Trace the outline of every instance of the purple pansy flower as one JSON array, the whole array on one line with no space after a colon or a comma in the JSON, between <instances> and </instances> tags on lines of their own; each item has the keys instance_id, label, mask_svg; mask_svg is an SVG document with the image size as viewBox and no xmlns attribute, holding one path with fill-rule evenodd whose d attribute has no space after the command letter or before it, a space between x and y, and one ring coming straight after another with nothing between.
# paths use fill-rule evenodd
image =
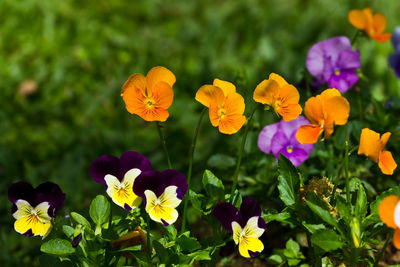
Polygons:
<instances>
[{"instance_id":1,"label":"purple pansy flower","mask_svg":"<svg viewBox=\"0 0 400 267\"><path fill-rule=\"evenodd\" d=\"M236 245L239 245L239 253L244 257L249 258L258 256L264 248L263 244L258 238L264 233L266 226L265 222L261 216L261 208L258 202L252 198L244 198L239 211L236 207L229 203L222 202L217 205L212 212L212 214L221 224L228 231L232 232L234 241Z\"/></svg>"},{"instance_id":2,"label":"purple pansy flower","mask_svg":"<svg viewBox=\"0 0 400 267\"><path fill-rule=\"evenodd\" d=\"M312 144L307 144L303 145L298 142L296 138L296 133L298 128L303 125L309 124L309 121L304 116L299 116L296 120L288 121L290 122L280 121L280 122L265 126L258 136L258 145L261 151L267 154L271 154L272 153L275 157L278 162L279 153L283 154L286 157L296 166L298 166L306 160L313 149L314 145Z\"/></svg>"},{"instance_id":3,"label":"purple pansy flower","mask_svg":"<svg viewBox=\"0 0 400 267\"><path fill-rule=\"evenodd\" d=\"M327 82L330 88L337 88L341 93L345 92L353 86L359 80L356 69L361 67L360 56L359 51L353 51L350 40L347 37L339 36L314 44L309 50L307 55L306 66L310 73L317 78L316 84L320 85Z\"/></svg>"},{"instance_id":4,"label":"purple pansy flower","mask_svg":"<svg viewBox=\"0 0 400 267\"><path fill-rule=\"evenodd\" d=\"M51 182L46 182L41 184L35 188L30 184L25 182L18 182L11 185L8 190L8 198L13 204L11 209L13 216L16 220L14 224L14 227L17 232L27 236L34 236L38 235L44 238L48 235L51 229L51 219L54 218L57 212L61 207L65 199L65 195L62 191L59 186Z\"/></svg>"},{"instance_id":5,"label":"purple pansy flower","mask_svg":"<svg viewBox=\"0 0 400 267\"><path fill-rule=\"evenodd\" d=\"M132 188L135 180L143 172L152 170L151 162L144 156L134 151L129 151L122 154L120 158L110 155L104 155L96 159L92 164L90 168L90 173L94 181L105 185L107 194L110 196L114 203L128 210L130 210L139 206L142 200L143 199L134 193Z\"/></svg>"},{"instance_id":6,"label":"purple pansy flower","mask_svg":"<svg viewBox=\"0 0 400 267\"><path fill-rule=\"evenodd\" d=\"M400 27L396 27L396 28L392 35L391 40L393 45L395 49L395 53L390 55L389 59L389 63L390 65L394 70L398 78L399 77L400 79Z\"/></svg>"},{"instance_id":7,"label":"purple pansy flower","mask_svg":"<svg viewBox=\"0 0 400 267\"><path fill-rule=\"evenodd\" d=\"M157 222L163 223L164 227L174 223L178 217L178 213L176 208L181 202L183 197L187 191L188 185L185 176L176 170L169 169L162 172L154 171L149 171L145 172L134 181L133 189L135 194L145 199L145 209L151 219Z\"/></svg>"}]
</instances>

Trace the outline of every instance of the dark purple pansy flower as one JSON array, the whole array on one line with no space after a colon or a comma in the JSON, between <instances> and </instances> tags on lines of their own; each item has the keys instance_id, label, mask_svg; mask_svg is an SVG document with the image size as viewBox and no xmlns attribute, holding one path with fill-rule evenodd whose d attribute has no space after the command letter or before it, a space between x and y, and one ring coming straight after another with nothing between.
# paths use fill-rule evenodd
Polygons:
<instances>
[{"instance_id":1,"label":"dark purple pansy flower","mask_svg":"<svg viewBox=\"0 0 400 267\"><path fill-rule=\"evenodd\" d=\"M51 182L46 182L41 184L35 188L30 184L25 182L18 182L10 185L8 192L8 198L13 204L11 209L13 216L16 220L14 227L17 232L29 236L41 235L44 239L51 230L51 219L54 218L57 212L61 207L65 199L65 195L62 191L59 186Z\"/></svg>"},{"instance_id":2,"label":"dark purple pansy flower","mask_svg":"<svg viewBox=\"0 0 400 267\"><path fill-rule=\"evenodd\" d=\"M187 191L188 185L185 176L176 170L169 169L162 172L154 171L149 171L145 172L136 179L133 186L134 193L140 197L145 198L145 208L151 219L158 222L162 223L166 226L175 222L178 216L176 208L181 202L183 197Z\"/></svg>"},{"instance_id":3,"label":"dark purple pansy flower","mask_svg":"<svg viewBox=\"0 0 400 267\"><path fill-rule=\"evenodd\" d=\"M339 36L314 44L309 50L307 55L306 66L310 73L317 78L317 84L321 85L326 82L330 88L335 88L341 92L345 92L353 86L359 79L356 69L361 67L360 55L359 51L353 51L350 40L347 37Z\"/></svg>"},{"instance_id":4,"label":"dark purple pansy flower","mask_svg":"<svg viewBox=\"0 0 400 267\"><path fill-rule=\"evenodd\" d=\"M271 154L271 153L275 156L277 161L280 153L287 157L291 161L293 165L298 166L306 160L313 149L314 145L312 144L307 144L303 145L298 142L296 138L296 133L298 128L303 125L310 124L308 120L304 116L299 116L296 120L288 121L290 122L280 121L280 122L265 126L258 136L258 145L261 151L267 154Z\"/></svg>"},{"instance_id":5,"label":"dark purple pansy flower","mask_svg":"<svg viewBox=\"0 0 400 267\"><path fill-rule=\"evenodd\" d=\"M144 172L152 169L151 163L145 156L133 151L129 151L122 154L120 158L110 155L104 155L96 159L92 164L90 169L90 173L94 181L105 185L107 193L113 201L116 204L127 210L138 207L141 203L142 199L133 193L132 187L136 178Z\"/></svg>"},{"instance_id":6,"label":"dark purple pansy flower","mask_svg":"<svg viewBox=\"0 0 400 267\"><path fill-rule=\"evenodd\" d=\"M400 79L400 27L396 27L396 28L392 35L391 40L393 45L395 49L395 53L390 55L389 59L389 63L390 65L394 70L398 78L399 77Z\"/></svg>"},{"instance_id":7,"label":"dark purple pansy flower","mask_svg":"<svg viewBox=\"0 0 400 267\"><path fill-rule=\"evenodd\" d=\"M258 238L264 233L266 226L265 222L261 216L261 208L258 202L252 198L244 198L239 211L236 207L229 203L222 202L217 205L212 212L212 214L221 224L224 228L232 233L235 244L239 245L239 252L242 256L247 258L254 257L260 254L264 248L263 244Z\"/></svg>"}]
</instances>

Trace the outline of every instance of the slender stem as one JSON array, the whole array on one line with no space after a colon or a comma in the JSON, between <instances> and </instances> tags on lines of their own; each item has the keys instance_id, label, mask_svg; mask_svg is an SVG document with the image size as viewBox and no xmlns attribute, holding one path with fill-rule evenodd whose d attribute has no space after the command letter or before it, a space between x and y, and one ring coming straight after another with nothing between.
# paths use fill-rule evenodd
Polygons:
<instances>
[{"instance_id":1,"label":"slender stem","mask_svg":"<svg viewBox=\"0 0 400 267\"><path fill-rule=\"evenodd\" d=\"M156 124L159 135L164 151L166 157L168 162L168 165L169 169L172 169L172 166L169 155L166 145L166 142L165 137L161 129L161 127L162 127L158 121L157 120Z\"/></svg>"},{"instance_id":2,"label":"slender stem","mask_svg":"<svg viewBox=\"0 0 400 267\"><path fill-rule=\"evenodd\" d=\"M233 183L231 192L230 197L230 202L233 203L234 192L235 192L237 186L239 173L241 162L245 145L252 118L255 112L259 106L259 104L256 104L251 112L246 125L244 135L243 135L241 143L238 154L238 158L237 162L236 167L233 178Z\"/></svg>"},{"instance_id":3,"label":"slender stem","mask_svg":"<svg viewBox=\"0 0 400 267\"><path fill-rule=\"evenodd\" d=\"M146 218L147 220L147 249L148 254L149 262L151 262L151 258L152 254L151 248L150 231L150 224L151 220L149 215L147 214Z\"/></svg>"},{"instance_id":4,"label":"slender stem","mask_svg":"<svg viewBox=\"0 0 400 267\"><path fill-rule=\"evenodd\" d=\"M360 30L357 30L351 41L351 44L354 45L357 39L361 32Z\"/></svg>"},{"instance_id":5,"label":"slender stem","mask_svg":"<svg viewBox=\"0 0 400 267\"><path fill-rule=\"evenodd\" d=\"M390 230L387 235L386 240L382 248L376 258L374 263L373 267L377 267L386 249L390 239L391 239L391 238L393 234L393 229L390 229Z\"/></svg>"},{"instance_id":6,"label":"slender stem","mask_svg":"<svg viewBox=\"0 0 400 267\"><path fill-rule=\"evenodd\" d=\"M349 137L348 130L348 126L346 123L345 128L345 170L346 188L346 192L347 202L350 206L351 204L350 196L349 179L348 167L349 147Z\"/></svg>"},{"instance_id":7,"label":"slender stem","mask_svg":"<svg viewBox=\"0 0 400 267\"><path fill-rule=\"evenodd\" d=\"M189 163L187 177L188 189L191 189L190 188L192 173L193 158L198 134L200 129L201 123L202 120L208 108L204 108L201 113L199 118L197 124L192 141L189 154ZM184 201L183 217L182 221L181 232L182 233L185 231L186 225L187 208L189 197L190 196L186 195Z\"/></svg>"}]
</instances>

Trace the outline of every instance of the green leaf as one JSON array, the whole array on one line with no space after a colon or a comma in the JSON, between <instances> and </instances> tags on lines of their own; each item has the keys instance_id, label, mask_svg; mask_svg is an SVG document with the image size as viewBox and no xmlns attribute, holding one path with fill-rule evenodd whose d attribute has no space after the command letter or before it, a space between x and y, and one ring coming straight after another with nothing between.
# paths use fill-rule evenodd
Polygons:
<instances>
[{"instance_id":1,"label":"green leaf","mask_svg":"<svg viewBox=\"0 0 400 267\"><path fill-rule=\"evenodd\" d=\"M198 194L192 190L190 189L189 188L188 195L190 200L192 204L195 209L201 212L203 212L203 203L205 200L205 196L202 194Z\"/></svg>"},{"instance_id":2,"label":"green leaf","mask_svg":"<svg viewBox=\"0 0 400 267\"><path fill-rule=\"evenodd\" d=\"M322 266L327 267L334 267L333 263L331 261L328 257L324 257L323 259L322 257Z\"/></svg>"},{"instance_id":3,"label":"green leaf","mask_svg":"<svg viewBox=\"0 0 400 267\"><path fill-rule=\"evenodd\" d=\"M72 237L73 233L74 235L75 229L72 227L67 225L63 225L62 228L62 229L64 233L67 237Z\"/></svg>"},{"instance_id":4,"label":"green leaf","mask_svg":"<svg viewBox=\"0 0 400 267\"><path fill-rule=\"evenodd\" d=\"M342 196L338 195L337 194L336 201L336 207L338 211L341 218L349 225L352 219L351 212L351 210L345 199Z\"/></svg>"},{"instance_id":5,"label":"green leaf","mask_svg":"<svg viewBox=\"0 0 400 267\"><path fill-rule=\"evenodd\" d=\"M334 231L331 229L325 229L327 230L322 230L318 231L311 236L311 242L315 245L326 251L330 251L338 249L342 247L343 243L340 236Z\"/></svg>"},{"instance_id":6,"label":"green leaf","mask_svg":"<svg viewBox=\"0 0 400 267\"><path fill-rule=\"evenodd\" d=\"M71 254L75 252L75 248L72 247L71 242L66 240L57 238L58 239L53 239L46 242L42 244L40 250L45 253L56 255L66 255Z\"/></svg>"},{"instance_id":7,"label":"green leaf","mask_svg":"<svg viewBox=\"0 0 400 267\"><path fill-rule=\"evenodd\" d=\"M192 252L200 248L201 248L201 246L199 242L198 242L196 238L186 236L185 234L181 235L176 241L180 246L182 251L185 252Z\"/></svg>"},{"instance_id":8,"label":"green leaf","mask_svg":"<svg viewBox=\"0 0 400 267\"><path fill-rule=\"evenodd\" d=\"M177 235L177 231L174 225L172 224L163 228L166 230L166 231L170 240L175 240L175 239Z\"/></svg>"},{"instance_id":9,"label":"green leaf","mask_svg":"<svg viewBox=\"0 0 400 267\"><path fill-rule=\"evenodd\" d=\"M284 222L288 222L289 220L292 216L289 212L283 212L279 213L271 214L266 214L262 216L266 224L267 224L272 221Z\"/></svg>"},{"instance_id":10,"label":"green leaf","mask_svg":"<svg viewBox=\"0 0 400 267\"><path fill-rule=\"evenodd\" d=\"M156 240L153 240L153 246L159 258L161 263L167 263L169 260L169 255L168 251L161 243Z\"/></svg>"},{"instance_id":11,"label":"green leaf","mask_svg":"<svg viewBox=\"0 0 400 267\"><path fill-rule=\"evenodd\" d=\"M321 230L326 229L325 225L323 224L310 224L304 221L303 220L302 225L312 234L313 234L317 231Z\"/></svg>"},{"instance_id":12,"label":"green leaf","mask_svg":"<svg viewBox=\"0 0 400 267\"><path fill-rule=\"evenodd\" d=\"M78 213L75 212L71 212L71 217L78 223L84 226L85 228L90 229L91 229L91 226L88 220L84 217Z\"/></svg>"},{"instance_id":13,"label":"green leaf","mask_svg":"<svg viewBox=\"0 0 400 267\"><path fill-rule=\"evenodd\" d=\"M208 196L212 198L217 199L223 200L224 198L224 187L222 181L214 175L211 171L207 170L206 170L203 175L202 182L205 190Z\"/></svg>"},{"instance_id":14,"label":"green leaf","mask_svg":"<svg viewBox=\"0 0 400 267\"><path fill-rule=\"evenodd\" d=\"M289 239L286 244L286 249L284 251L284 255L289 258L296 258L299 251L300 251L300 247L299 244L292 239Z\"/></svg>"},{"instance_id":15,"label":"green leaf","mask_svg":"<svg viewBox=\"0 0 400 267\"><path fill-rule=\"evenodd\" d=\"M209 248L205 250L200 250L192 253L188 255L193 260L198 260L196 261L205 260L211 260L210 254L211 248Z\"/></svg>"},{"instance_id":16,"label":"green leaf","mask_svg":"<svg viewBox=\"0 0 400 267\"><path fill-rule=\"evenodd\" d=\"M359 184L359 189L357 195L357 199L355 207L355 213L356 217L360 218L364 218L367 212L367 196L364 188L362 184L360 182Z\"/></svg>"},{"instance_id":17,"label":"green leaf","mask_svg":"<svg viewBox=\"0 0 400 267\"><path fill-rule=\"evenodd\" d=\"M332 226L338 229L338 225L336 220L330 213L329 208L327 208L327 204L317 195L313 192L309 192L306 198L306 202L310 209L323 220Z\"/></svg>"},{"instance_id":18,"label":"green leaf","mask_svg":"<svg viewBox=\"0 0 400 267\"><path fill-rule=\"evenodd\" d=\"M284 261L280 255L274 254L276 255L271 255L271 256L267 258L267 261L272 264L276 265L283 264Z\"/></svg>"},{"instance_id":19,"label":"green leaf","mask_svg":"<svg viewBox=\"0 0 400 267\"><path fill-rule=\"evenodd\" d=\"M299 197L299 192L300 188L299 184L300 182L299 175L296 168L293 165L286 157L281 154L279 154L278 162L279 168L278 184L278 188L280 195L281 200L288 206L294 205L298 201Z\"/></svg>"},{"instance_id":20,"label":"green leaf","mask_svg":"<svg viewBox=\"0 0 400 267\"><path fill-rule=\"evenodd\" d=\"M110 204L106 197L102 195L98 195L91 203L89 212L92 219L94 223L98 226L102 225L103 224L109 220L110 212Z\"/></svg>"}]
</instances>

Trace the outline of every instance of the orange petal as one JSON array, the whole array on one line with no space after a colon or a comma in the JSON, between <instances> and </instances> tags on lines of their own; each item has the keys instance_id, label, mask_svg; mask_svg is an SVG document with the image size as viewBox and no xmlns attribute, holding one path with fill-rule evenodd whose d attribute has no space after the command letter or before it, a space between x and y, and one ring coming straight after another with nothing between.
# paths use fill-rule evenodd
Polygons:
<instances>
[{"instance_id":1,"label":"orange petal","mask_svg":"<svg viewBox=\"0 0 400 267\"><path fill-rule=\"evenodd\" d=\"M146 82L146 78L141 74L132 74L124 84L122 87L121 94L122 97L124 93L124 92L130 88L132 88L134 91L135 89L135 88L140 90L144 93L143 94L145 93Z\"/></svg>"},{"instance_id":2,"label":"orange petal","mask_svg":"<svg viewBox=\"0 0 400 267\"><path fill-rule=\"evenodd\" d=\"M328 139L330 138L334 131L334 126L333 122L328 122L324 124L324 139Z\"/></svg>"},{"instance_id":3,"label":"orange petal","mask_svg":"<svg viewBox=\"0 0 400 267\"><path fill-rule=\"evenodd\" d=\"M321 97L311 97L306 101L304 111L305 115L309 121L313 124L319 125L324 118L323 107L321 99Z\"/></svg>"},{"instance_id":4,"label":"orange petal","mask_svg":"<svg viewBox=\"0 0 400 267\"><path fill-rule=\"evenodd\" d=\"M373 36L373 40L374 39L379 42L384 42L388 41L391 37L391 34L389 33L385 33L383 34L377 34Z\"/></svg>"},{"instance_id":5,"label":"orange petal","mask_svg":"<svg viewBox=\"0 0 400 267\"><path fill-rule=\"evenodd\" d=\"M363 128L361 133L359 149L358 150L358 155L362 154L370 158L375 162L378 162L379 152L380 154L381 148L381 143L380 139L379 134L374 131L367 128Z\"/></svg>"},{"instance_id":6,"label":"orange petal","mask_svg":"<svg viewBox=\"0 0 400 267\"><path fill-rule=\"evenodd\" d=\"M338 125L342 125L346 124L349 116L350 109L350 105L346 98L345 98L341 96L333 96L335 97L330 97L325 103L325 114L327 114L327 120L331 120L334 124Z\"/></svg>"},{"instance_id":7,"label":"orange petal","mask_svg":"<svg viewBox=\"0 0 400 267\"><path fill-rule=\"evenodd\" d=\"M333 97L340 96L341 96L341 94L337 89L333 88L331 88L324 90L320 95L321 99L325 102L329 99Z\"/></svg>"},{"instance_id":8,"label":"orange petal","mask_svg":"<svg viewBox=\"0 0 400 267\"><path fill-rule=\"evenodd\" d=\"M393 228L397 228L394 217L395 215L395 208L399 202L400 201L400 197L394 195L390 195L390 196L384 198L381 202L378 209L380 220L385 223L388 227Z\"/></svg>"},{"instance_id":9,"label":"orange petal","mask_svg":"<svg viewBox=\"0 0 400 267\"><path fill-rule=\"evenodd\" d=\"M317 142L319 137L319 136L323 130L317 125L302 125L304 126L300 126L296 134L296 139L302 144L312 144Z\"/></svg>"},{"instance_id":10,"label":"orange petal","mask_svg":"<svg viewBox=\"0 0 400 267\"><path fill-rule=\"evenodd\" d=\"M228 134L233 134L239 131L244 124L246 120L245 116L238 114L233 114L231 115L227 115L220 119L219 122L219 130L221 133Z\"/></svg>"},{"instance_id":11,"label":"orange petal","mask_svg":"<svg viewBox=\"0 0 400 267\"><path fill-rule=\"evenodd\" d=\"M235 92L228 95L227 96L225 102L224 107L226 111L226 114L230 115L231 114L238 114L242 115L244 113L245 107L244 99L240 94Z\"/></svg>"},{"instance_id":12,"label":"orange petal","mask_svg":"<svg viewBox=\"0 0 400 267\"><path fill-rule=\"evenodd\" d=\"M292 104L285 107L281 108L279 112L279 113L284 121L289 121L294 120L300 115L302 111L302 107L298 104Z\"/></svg>"},{"instance_id":13,"label":"orange petal","mask_svg":"<svg viewBox=\"0 0 400 267\"><path fill-rule=\"evenodd\" d=\"M219 123L220 117L220 108L216 102L211 102L209 108L209 118L212 125L212 126L217 127Z\"/></svg>"},{"instance_id":14,"label":"orange petal","mask_svg":"<svg viewBox=\"0 0 400 267\"><path fill-rule=\"evenodd\" d=\"M368 33L369 34L373 28L373 12L371 8L365 8L361 11L364 13L365 19L365 29Z\"/></svg>"},{"instance_id":15,"label":"orange petal","mask_svg":"<svg viewBox=\"0 0 400 267\"><path fill-rule=\"evenodd\" d=\"M176 80L175 76L171 71L166 68L161 66L156 66L158 67L153 67L147 74L146 79L147 85L148 95L151 96L155 85L159 82L161 81L165 82L170 85L171 89L172 88Z\"/></svg>"},{"instance_id":16,"label":"orange petal","mask_svg":"<svg viewBox=\"0 0 400 267\"><path fill-rule=\"evenodd\" d=\"M381 170L383 174L390 175L392 175L394 171L397 167L397 165L390 151L385 151L381 153L380 152L378 165Z\"/></svg>"},{"instance_id":17,"label":"orange petal","mask_svg":"<svg viewBox=\"0 0 400 267\"><path fill-rule=\"evenodd\" d=\"M284 86L280 88L279 95L281 99L282 103L282 105L297 104L299 103L300 97L298 90L292 85L291 85L288 84Z\"/></svg>"},{"instance_id":18,"label":"orange petal","mask_svg":"<svg viewBox=\"0 0 400 267\"><path fill-rule=\"evenodd\" d=\"M127 88L122 96L126 106L126 109L132 114L137 114L143 111L144 107L145 109L146 98L141 90L136 87L127 87Z\"/></svg>"},{"instance_id":19,"label":"orange petal","mask_svg":"<svg viewBox=\"0 0 400 267\"><path fill-rule=\"evenodd\" d=\"M258 84L253 94L253 98L255 101L263 104L272 105L273 101L273 97L278 94L280 88L279 83L273 80L265 80Z\"/></svg>"},{"instance_id":20,"label":"orange petal","mask_svg":"<svg viewBox=\"0 0 400 267\"><path fill-rule=\"evenodd\" d=\"M164 109L168 109L171 105L173 101L173 98L174 94L172 89L168 83L164 82L158 82L155 86L153 90L153 98L157 107L160 107Z\"/></svg>"},{"instance_id":21,"label":"orange petal","mask_svg":"<svg viewBox=\"0 0 400 267\"><path fill-rule=\"evenodd\" d=\"M379 34L383 32L386 28L387 24L386 18L383 14L379 13L376 13L373 17L373 27L376 33Z\"/></svg>"},{"instance_id":22,"label":"orange petal","mask_svg":"<svg viewBox=\"0 0 400 267\"><path fill-rule=\"evenodd\" d=\"M271 73L269 76L269 79L272 80L276 81L279 85L281 87L282 87L288 84L285 79L281 76L275 73Z\"/></svg>"},{"instance_id":23,"label":"orange petal","mask_svg":"<svg viewBox=\"0 0 400 267\"><path fill-rule=\"evenodd\" d=\"M384 133L381 137L380 144L381 142L380 150L382 151L386 145L387 142L391 135L391 133L389 132Z\"/></svg>"},{"instance_id":24,"label":"orange petal","mask_svg":"<svg viewBox=\"0 0 400 267\"><path fill-rule=\"evenodd\" d=\"M351 24L355 27L361 30L365 29L365 27L366 25L364 12L363 12L360 10L351 10L348 14L348 19Z\"/></svg>"},{"instance_id":25,"label":"orange petal","mask_svg":"<svg viewBox=\"0 0 400 267\"><path fill-rule=\"evenodd\" d=\"M235 85L229 82L221 80L216 78L213 82L213 85L220 88L223 92L225 96L226 96L231 93L236 92L236 88Z\"/></svg>"},{"instance_id":26,"label":"orange petal","mask_svg":"<svg viewBox=\"0 0 400 267\"><path fill-rule=\"evenodd\" d=\"M169 116L169 112L166 110L162 108L158 107L154 107L152 108L147 108L143 109L140 113L137 113L141 118L147 121L159 121L163 122L166 121Z\"/></svg>"},{"instance_id":27,"label":"orange petal","mask_svg":"<svg viewBox=\"0 0 400 267\"><path fill-rule=\"evenodd\" d=\"M393 236L393 242L394 246L398 249L400 249L400 229L398 228L396 228L396 229Z\"/></svg>"},{"instance_id":28,"label":"orange petal","mask_svg":"<svg viewBox=\"0 0 400 267\"><path fill-rule=\"evenodd\" d=\"M199 102L205 106L209 108L212 101L219 103L223 102L225 97L223 91L218 87L211 85L202 85L204 86L200 87L196 94L195 99Z\"/></svg>"}]
</instances>

